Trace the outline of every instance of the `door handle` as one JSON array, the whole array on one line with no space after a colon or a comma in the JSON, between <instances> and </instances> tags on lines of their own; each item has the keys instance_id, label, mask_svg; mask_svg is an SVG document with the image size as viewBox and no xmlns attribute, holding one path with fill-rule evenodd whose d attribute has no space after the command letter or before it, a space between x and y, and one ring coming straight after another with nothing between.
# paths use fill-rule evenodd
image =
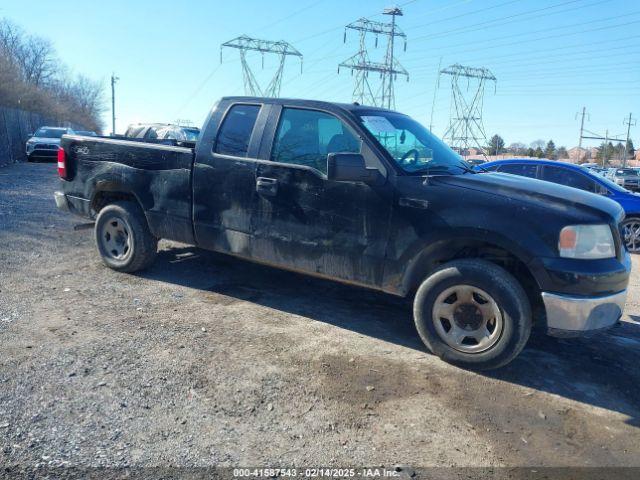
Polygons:
<instances>
[{"instance_id":1,"label":"door handle","mask_svg":"<svg viewBox=\"0 0 640 480\"><path fill-rule=\"evenodd\" d=\"M268 196L276 196L278 191L278 181L277 179L262 177L258 177L256 181L256 189L257 193Z\"/></svg>"}]
</instances>

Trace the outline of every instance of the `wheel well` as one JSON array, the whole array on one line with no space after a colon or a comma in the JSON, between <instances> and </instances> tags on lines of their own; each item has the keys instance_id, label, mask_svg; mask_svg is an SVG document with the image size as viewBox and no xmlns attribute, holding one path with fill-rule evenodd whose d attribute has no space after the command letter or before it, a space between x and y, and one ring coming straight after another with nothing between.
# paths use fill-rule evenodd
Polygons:
<instances>
[{"instance_id":1,"label":"wheel well","mask_svg":"<svg viewBox=\"0 0 640 480\"><path fill-rule=\"evenodd\" d=\"M441 265L453 260L465 258L477 258L489 261L503 268L513 275L520 283L529 298L534 320L541 317L545 312L539 285L527 265L512 253L501 247L485 242L467 241L454 246L450 244L438 254L429 257L429 261L422 263L420 268L415 270L412 277L410 294L414 294L420 284L429 273Z\"/></svg>"},{"instance_id":2,"label":"wheel well","mask_svg":"<svg viewBox=\"0 0 640 480\"><path fill-rule=\"evenodd\" d=\"M115 202L124 200L128 201L132 201L139 205L137 198L132 194L128 192L106 191L98 191L94 196L91 203L91 212L93 217L96 217L100 210L106 206Z\"/></svg>"}]
</instances>

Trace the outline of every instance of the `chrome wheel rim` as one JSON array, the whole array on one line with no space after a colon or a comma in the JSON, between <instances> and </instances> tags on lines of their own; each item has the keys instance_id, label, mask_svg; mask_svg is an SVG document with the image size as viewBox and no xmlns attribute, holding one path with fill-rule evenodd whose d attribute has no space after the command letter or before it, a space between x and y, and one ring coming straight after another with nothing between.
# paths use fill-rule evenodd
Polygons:
<instances>
[{"instance_id":1,"label":"chrome wheel rim","mask_svg":"<svg viewBox=\"0 0 640 480\"><path fill-rule=\"evenodd\" d=\"M444 290L436 299L432 312L434 325L438 334L445 343L456 350L466 353L479 353L487 350L494 346L500 339L504 326L503 316L495 300L483 290L469 285L457 285Z\"/></svg>"},{"instance_id":2,"label":"chrome wheel rim","mask_svg":"<svg viewBox=\"0 0 640 480\"><path fill-rule=\"evenodd\" d=\"M110 257L116 260L122 260L126 258L131 249L131 237L128 226L121 218L113 217L103 224L100 234L100 239L104 252Z\"/></svg>"},{"instance_id":3,"label":"chrome wheel rim","mask_svg":"<svg viewBox=\"0 0 640 480\"><path fill-rule=\"evenodd\" d=\"M640 221L636 220L631 220L623 223L623 231L624 241L628 251L632 252L636 252L640 251Z\"/></svg>"}]
</instances>

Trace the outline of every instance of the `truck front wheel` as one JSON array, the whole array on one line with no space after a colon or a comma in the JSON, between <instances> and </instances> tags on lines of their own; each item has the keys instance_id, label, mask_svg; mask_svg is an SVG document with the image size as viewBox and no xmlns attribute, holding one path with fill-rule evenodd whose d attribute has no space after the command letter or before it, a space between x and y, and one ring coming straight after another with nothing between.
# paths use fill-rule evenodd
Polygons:
<instances>
[{"instance_id":1,"label":"truck front wheel","mask_svg":"<svg viewBox=\"0 0 640 480\"><path fill-rule=\"evenodd\" d=\"M426 346L444 361L467 368L480 369L492 369L505 365L515 358L527 342L531 329L531 309L527 296L518 281L506 270L488 261L476 259L461 259L444 264L430 275L418 288L414 302L414 318L417 330Z\"/></svg>"},{"instance_id":2,"label":"truck front wheel","mask_svg":"<svg viewBox=\"0 0 640 480\"><path fill-rule=\"evenodd\" d=\"M143 211L136 203L128 201L120 201L106 206L99 212L95 225L95 237L98 250L105 265L115 270L125 272L132 272L144 269L152 264L157 254L157 239L151 234Z\"/></svg>"}]
</instances>

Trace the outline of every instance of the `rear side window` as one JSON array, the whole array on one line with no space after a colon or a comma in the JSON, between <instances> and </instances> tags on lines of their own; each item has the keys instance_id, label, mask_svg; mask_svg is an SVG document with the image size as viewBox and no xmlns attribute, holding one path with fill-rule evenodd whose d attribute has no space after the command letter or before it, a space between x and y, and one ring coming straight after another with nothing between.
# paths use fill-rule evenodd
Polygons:
<instances>
[{"instance_id":1,"label":"rear side window","mask_svg":"<svg viewBox=\"0 0 640 480\"><path fill-rule=\"evenodd\" d=\"M250 140L260 108L258 105L234 105L228 112L223 122L218 135L215 148L215 152L220 154L241 157L246 157L248 150Z\"/></svg>"},{"instance_id":2,"label":"rear side window","mask_svg":"<svg viewBox=\"0 0 640 480\"><path fill-rule=\"evenodd\" d=\"M591 192L595 192L599 191L598 184L586 175L582 173L559 167L545 166L543 172L543 180L576 188Z\"/></svg>"},{"instance_id":3,"label":"rear side window","mask_svg":"<svg viewBox=\"0 0 640 480\"><path fill-rule=\"evenodd\" d=\"M533 178L536 178L537 165L521 164L508 164L500 166L498 171L502 173L506 173Z\"/></svg>"}]
</instances>

